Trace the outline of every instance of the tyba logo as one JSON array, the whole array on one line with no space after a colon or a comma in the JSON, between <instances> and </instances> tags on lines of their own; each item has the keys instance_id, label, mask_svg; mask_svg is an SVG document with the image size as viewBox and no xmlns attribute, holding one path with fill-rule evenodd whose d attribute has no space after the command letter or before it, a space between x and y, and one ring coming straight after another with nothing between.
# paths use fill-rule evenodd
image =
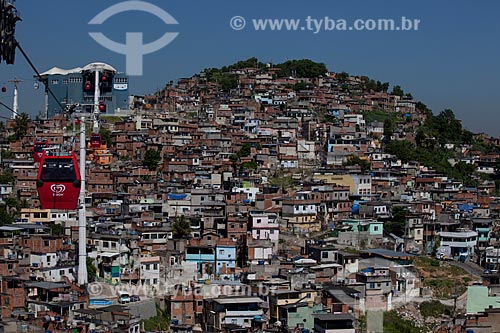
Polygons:
<instances>
[{"instance_id":1,"label":"tyba logo","mask_svg":"<svg viewBox=\"0 0 500 333\"><path fill-rule=\"evenodd\" d=\"M100 32L89 32L89 35L98 43L102 46L112 51L126 56L126 71L128 75L142 75L143 71L143 56L159 50L166 46L174 40L179 33L175 32L166 32L159 39L147 44L143 43L143 32L126 32L126 39L124 45L110 39ZM167 12L161 8L148 2L140 1L126 1L111 6L101 12L89 21L89 24L96 25L102 24L108 19L120 13L131 11L141 11L149 13L159 18L166 24L178 24L178 22Z\"/></svg>"}]
</instances>

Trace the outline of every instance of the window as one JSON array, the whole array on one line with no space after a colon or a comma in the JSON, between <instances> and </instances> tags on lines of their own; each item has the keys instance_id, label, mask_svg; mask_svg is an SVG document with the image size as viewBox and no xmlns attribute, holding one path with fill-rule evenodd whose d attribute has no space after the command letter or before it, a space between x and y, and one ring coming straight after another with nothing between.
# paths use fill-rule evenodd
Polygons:
<instances>
[{"instance_id":1,"label":"window","mask_svg":"<svg viewBox=\"0 0 500 333\"><path fill-rule=\"evenodd\" d=\"M322 252L322 257L323 259L327 259L329 257L329 253L325 251Z\"/></svg>"},{"instance_id":2,"label":"window","mask_svg":"<svg viewBox=\"0 0 500 333\"><path fill-rule=\"evenodd\" d=\"M53 79L51 82L52 85L56 85L59 84L59 80L57 79Z\"/></svg>"},{"instance_id":3,"label":"window","mask_svg":"<svg viewBox=\"0 0 500 333\"><path fill-rule=\"evenodd\" d=\"M378 226L374 226L374 231L378 231Z\"/></svg>"}]
</instances>

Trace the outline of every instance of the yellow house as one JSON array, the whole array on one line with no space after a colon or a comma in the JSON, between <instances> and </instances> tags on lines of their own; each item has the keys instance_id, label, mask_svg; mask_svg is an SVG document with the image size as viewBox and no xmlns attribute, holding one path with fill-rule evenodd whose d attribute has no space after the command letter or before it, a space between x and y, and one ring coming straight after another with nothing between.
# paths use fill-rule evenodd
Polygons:
<instances>
[{"instance_id":1,"label":"yellow house","mask_svg":"<svg viewBox=\"0 0 500 333\"><path fill-rule=\"evenodd\" d=\"M313 180L315 181L319 181L323 180L326 184L335 184L341 186L349 186L350 193L354 193L355 189L355 183L352 176L348 174L314 174L313 176Z\"/></svg>"},{"instance_id":2,"label":"yellow house","mask_svg":"<svg viewBox=\"0 0 500 333\"><path fill-rule=\"evenodd\" d=\"M96 149L92 155L91 153L90 159L94 160L94 162L98 165L107 165L111 164L112 156L108 149Z\"/></svg>"},{"instance_id":3,"label":"yellow house","mask_svg":"<svg viewBox=\"0 0 500 333\"><path fill-rule=\"evenodd\" d=\"M38 222L45 223L51 223L51 210L49 209L24 208L23 208L21 210L21 218L24 223L34 223Z\"/></svg>"},{"instance_id":4,"label":"yellow house","mask_svg":"<svg viewBox=\"0 0 500 333\"><path fill-rule=\"evenodd\" d=\"M299 303L307 303L313 305L315 300L318 296L318 291L310 289L306 289L298 290L288 289L290 290L276 290L272 292L269 298L269 306L270 316L271 322L276 322L279 317L279 306L290 304Z\"/></svg>"}]
</instances>

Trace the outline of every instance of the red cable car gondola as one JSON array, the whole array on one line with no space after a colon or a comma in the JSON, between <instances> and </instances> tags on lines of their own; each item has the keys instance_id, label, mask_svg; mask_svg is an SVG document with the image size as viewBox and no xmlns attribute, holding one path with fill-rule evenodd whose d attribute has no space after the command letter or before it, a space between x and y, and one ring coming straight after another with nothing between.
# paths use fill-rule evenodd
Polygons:
<instances>
[{"instance_id":1,"label":"red cable car gondola","mask_svg":"<svg viewBox=\"0 0 500 333\"><path fill-rule=\"evenodd\" d=\"M74 153L67 155L48 156L46 152L43 153L38 172L37 183L37 189L42 209L51 209L72 210L76 209L81 185L81 178L77 163L76 157Z\"/></svg>"},{"instance_id":2,"label":"red cable car gondola","mask_svg":"<svg viewBox=\"0 0 500 333\"><path fill-rule=\"evenodd\" d=\"M106 104L104 102L100 102L98 106L99 111L104 112L106 111Z\"/></svg>"},{"instance_id":3,"label":"red cable car gondola","mask_svg":"<svg viewBox=\"0 0 500 333\"><path fill-rule=\"evenodd\" d=\"M85 85L84 86L84 90L86 91L90 91L91 89L91 85L90 81L86 81Z\"/></svg>"},{"instance_id":4,"label":"red cable car gondola","mask_svg":"<svg viewBox=\"0 0 500 333\"><path fill-rule=\"evenodd\" d=\"M100 134L101 133L92 133L90 137L90 146L93 148L100 148L102 144L102 138Z\"/></svg>"},{"instance_id":5,"label":"red cable car gondola","mask_svg":"<svg viewBox=\"0 0 500 333\"><path fill-rule=\"evenodd\" d=\"M41 161L43 155L44 149L44 148L48 148L48 141L46 140L39 140L41 141L36 140L34 143L33 150L33 154L34 162L37 163Z\"/></svg>"}]
</instances>

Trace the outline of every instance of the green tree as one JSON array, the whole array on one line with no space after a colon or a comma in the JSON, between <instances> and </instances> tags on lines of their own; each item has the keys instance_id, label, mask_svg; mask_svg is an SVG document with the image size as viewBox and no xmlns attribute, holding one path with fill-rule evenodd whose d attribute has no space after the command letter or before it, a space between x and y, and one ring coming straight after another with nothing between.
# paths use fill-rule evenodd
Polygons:
<instances>
[{"instance_id":1,"label":"green tree","mask_svg":"<svg viewBox=\"0 0 500 333\"><path fill-rule=\"evenodd\" d=\"M347 79L348 81L350 74L344 71L342 72L337 74L336 77L339 82L343 83L347 82Z\"/></svg>"},{"instance_id":2,"label":"green tree","mask_svg":"<svg viewBox=\"0 0 500 333\"><path fill-rule=\"evenodd\" d=\"M295 91L299 91L307 89L308 85L305 82L301 81L294 84L293 88Z\"/></svg>"},{"instance_id":3,"label":"green tree","mask_svg":"<svg viewBox=\"0 0 500 333\"><path fill-rule=\"evenodd\" d=\"M26 135L26 134L28 130L29 117L27 113L22 113L16 117L14 121L13 128L14 134L17 140Z\"/></svg>"},{"instance_id":4,"label":"green tree","mask_svg":"<svg viewBox=\"0 0 500 333\"><path fill-rule=\"evenodd\" d=\"M222 90L229 91L227 90L236 89L238 86L238 76L233 74L225 74L221 76L219 82L221 86Z\"/></svg>"},{"instance_id":5,"label":"green tree","mask_svg":"<svg viewBox=\"0 0 500 333\"><path fill-rule=\"evenodd\" d=\"M161 160L161 156L160 152L154 149L148 149L145 154L143 161L143 165L147 167L150 171L153 171L157 169L158 165Z\"/></svg>"},{"instance_id":6,"label":"green tree","mask_svg":"<svg viewBox=\"0 0 500 333\"><path fill-rule=\"evenodd\" d=\"M15 154L12 152L8 150L2 150L1 153L1 158L4 159L13 159L15 158Z\"/></svg>"},{"instance_id":7,"label":"green tree","mask_svg":"<svg viewBox=\"0 0 500 333\"><path fill-rule=\"evenodd\" d=\"M175 218L174 224L172 226L173 230L172 231L174 238L179 239L190 234L191 232L191 225L189 220L183 215Z\"/></svg>"},{"instance_id":8,"label":"green tree","mask_svg":"<svg viewBox=\"0 0 500 333\"><path fill-rule=\"evenodd\" d=\"M418 101L415 106L417 111L419 111L425 114L429 117L433 115L432 112L432 110L428 108L425 104L419 101Z\"/></svg>"},{"instance_id":9,"label":"green tree","mask_svg":"<svg viewBox=\"0 0 500 333\"><path fill-rule=\"evenodd\" d=\"M384 225L384 229L389 233L393 233L400 237L404 235L404 233L406 222L406 217L409 213L407 208L402 206L393 206L391 210L391 214L392 216L390 220Z\"/></svg>"},{"instance_id":10,"label":"green tree","mask_svg":"<svg viewBox=\"0 0 500 333\"><path fill-rule=\"evenodd\" d=\"M287 61L281 64L276 65L276 67L281 69L277 72L278 77L287 77L292 76L306 78L313 78L318 77L324 75L327 71L325 64L321 63L317 63L312 61L308 59L303 59L301 60L293 60Z\"/></svg>"},{"instance_id":11,"label":"green tree","mask_svg":"<svg viewBox=\"0 0 500 333\"><path fill-rule=\"evenodd\" d=\"M0 175L0 184L12 184L14 183L16 179L15 178L10 170L6 170L1 174Z\"/></svg>"},{"instance_id":12,"label":"green tree","mask_svg":"<svg viewBox=\"0 0 500 333\"><path fill-rule=\"evenodd\" d=\"M12 224L14 221L14 217L8 212L3 208L0 208L0 225Z\"/></svg>"},{"instance_id":13,"label":"green tree","mask_svg":"<svg viewBox=\"0 0 500 333\"><path fill-rule=\"evenodd\" d=\"M391 141L386 145L385 150L387 153L395 155L404 162L408 162L414 160L415 160L416 156L415 151L415 146L411 143L407 141Z\"/></svg>"},{"instance_id":14,"label":"green tree","mask_svg":"<svg viewBox=\"0 0 500 333\"><path fill-rule=\"evenodd\" d=\"M103 128L100 130L100 134L101 136L102 142L106 144L108 148L111 147L112 143L111 136L111 131L108 129Z\"/></svg>"},{"instance_id":15,"label":"green tree","mask_svg":"<svg viewBox=\"0 0 500 333\"><path fill-rule=\"evenodd\" d=\"M55 236L60 236L64 235L64 228L62 224L56 223L52 223L49 225L51 230L51 234ZM87 259L89 259L88 257Z\"/></svg>"},{"instance_id":16,"label":"green tree","mask_svg":"<svg viewBox=\"0 0 500 333\"><path fill-rule=\"evenodd\" d=\"M233 164L237 162L239 159L239 158L237 154L234 154L230 155L229 159Z\"/></svg>"},{"instance_id":17,"label":"green tree","mask_svg":"<svg viewBox=\"0 0 500 333\"><path fill-rule=\"evenodd\" d=\"M250 170L256 170L258 167L257 163L254 161L247 161L249 162L244 162L241 164L241 168L243 169Z\"/></svg>"},{"instance_id":18,"label":"green tree","mask_svg":"<svg viewBox=\"0 0 500 333\"><path fill-rule=\"evenodd\" d=\"M87 273L89 283L90 282L96 281L95 280L97 276L97 268L94 264L94 260L92 258L88 257L86 259Z\"/></svg>"},{"instance_id":19,"label":"green tree","mask_svg":"<svg viewBox=\"0 0 500 333\"><path fill-rule=\"evenodd\" d=\"M247 157L250 155L251 151L251 144L247 142L248 143L244 143L237 154L237 155L239 158L243 157Z\"/></svg>"},{"instance_id":20,"label":"green tree","mask_svg":"<svg viewBox=\"0 0 500 333\"><path fill-rule=\"evenodd\" d=\"M427 330L416 327L413 321L401 318L395 310L384 313L383 324L383 331L393 333L419 333L426 332Z\"/></svg>"},{"instance_id":21,"label":"green tree","mask_svg":"<svg viewBox=\"0 0 500 333\"><path fill-rule=\"evenodd\" d=\"M386 118L388 119L385 119L383 124L384 128L384 133L383 133L386 138L386 139L390 140L390 139L394 132L394 125L391 119L390 118Z\"/></svg>"},{"instance_id":22,"label":"green tree","mask_svg":"<svg viewBox=\"0 0 500 333\"><path fill-rule=\"evenodd\" d=\"M395 85L392 90L391 94L394 95L402 97L404 95L404 91L402 89L399 85Z\"/></svg>"},{"instance_id":23,"label":"green tree","mask_svg":"<svg viewBox=\"0 0 500 333\"><path fill-rule=\"evenodd\" d=\"M167 310L165 309L166 310L161 309L159 305L157 303L156 308L157 315L148 319L146 319L142 321L144 325L144 330L149 331L168 331L170 327L170 316Z\"/></svg>"},{"instance_id":24,"label":"green tree","mask_svg":"<svg viewBox=\"0 0 500 333\"><path fill-rule=\"evenodd\" d=\"M362 169L360 170L365 171L370 170L371 166L370 162L355 155L351 155L347 157L347 161L342 164L345 166L350 166L357 165Z\"/></svg>"},{"instance_id":25,"label":"green tree","mask_svg":"<svg viewBox=\"0 0 500 333\"><path fill-rule=\"evenodd\" d=\"M12 197L7 197L6 199L5 197L5 202L7 209L7 211L11 213L14 211L14 213L15 213L19 212L20 208L20 203L16 198Z\"/></svg>"}]
</instances>

